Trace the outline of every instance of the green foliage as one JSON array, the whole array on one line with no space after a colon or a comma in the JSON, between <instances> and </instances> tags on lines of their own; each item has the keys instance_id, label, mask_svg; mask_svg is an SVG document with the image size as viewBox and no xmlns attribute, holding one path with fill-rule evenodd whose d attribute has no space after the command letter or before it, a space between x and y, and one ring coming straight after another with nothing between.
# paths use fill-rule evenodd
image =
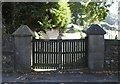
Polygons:
<instances>
[{"instance_id":1,"label":"green foliage","mask_svg":"<svg viewBox=\"0 0 120 84\"><path fill-rule=\"evenodd\" d=\"M11 33L10 34L14 32L21 24L25 24L29 26L32 30L38 30L39 26L39 24L37 22L40 17L44 15L43 14L48 7L46 4L48 3L44 2L39 2L35 3L31 2L33 3L27 2L16 2L12 3L14 2L8 2L10 3L6 2L5 2L3 3L2 4L2 9L3 23L7 29L7 31L6 29L7 33Z\"/></svg>"},{"instance_id":2,"label":"green foliage","mask_svg":"<svg viewBox=\"0 0 120 84\"><path fill-rule=\"evenodd\" d=\"M65 26L70 22L71 18L71 13L69 5L65 0L61 0L58 2L39 2L35 3L27 2L18 2L12 3L14 2L8 2L10 3L6 2L2 3L2 11L3 19L3 23L6 27L7 29L7 33L13 33L21 24L25 24L29 26L32 30L38 31L48 28L53 28L55 29L60 28L58 29L63 28L63 30ZM40 21L43 25L39 26L41 25L39 25ZM38 22L39 20L39 24Z\"/></svg>"},{"instance_id":3,"label":"green foliage","mask_svg":"<svg viewBox=\"0 0 120 84\"><path fill-rule=\"evenodd\" d=\"M83 3L85 2L82 2L78 3L70 3L71 8L72 12L74 12L76 14L84 16L82 18L85 18L83 19L84 25L89 25L96 22L97 20L99 22L104 20L108 14L109 10L108 11L108 7L110 7L110 4L108 4L105 2L87 2ZM80 19L81 17L76 17Z\"/></svg>"},{"instance_id":4,"label":"green foliage","mask_svg":"<svg viewBox=\"0 0 120 84\"><path fill-rule=\"evenodd\" d=\"M85 25L90 25L90 24L95 22L96 21L100 21L104 20L108 13L108 8L110 5L104 2L85 2L87 3L82 2L78 3L80 2L66 2L66 0L61 0L58 2L39 2L35 3L25 2L3 2L2 5L2 19L4 26L5 24L6 29L6 33L10 33L10 34L14 32L21 24L25 24L29 26L32 30L39 31L41 30L50 28L51 29L58 29L61 31L65 29L66 25L70 23L72 19L77 21L78 22L82 20L83 18L83 22L80 23L83 23ZM74 18L71 18L72 13L74 16ZM84 17L78 16L77 16L77 15L81 15ZM73 14L76 14L76 17L75 15Z\"/></svg>"},{"instance_id":5,"label":"green foliage","mask_svg":"<svg viewBox=\"0 0 120 84\"><path fill-rule=\"evenodd\" d=\"M15 8L14 6L15 10L14 8L15 13L14 11L15 15L14 18L15 16L15 24L25 24L29 26L32 30L38 30L39 24L37 22L40 17L43 16L43 15L45 11L48 7L46 4L48 4L46 2L32 3L28 2L30 3L26 2L27 3L23 2L25 3L16 2L18 3L15 3Z\"/></svg>"},{"instance_id":6,"label":"green foliage","mask_svg":"<svg viewBox=\"0 0 120 84\"><path fill-rule=\"evenodd\" d=\"M71 22L71 11L68 3L66 3L68 2L64 0L60 0L59 2L54 3L54 5L52 6L53 5L49 5L53 7L50 7L47 9L46 10L43 16L44 17L40 17L43 18L38 21L41 27L41 28L46 29L60 29L58 30L63 31L67 25Z\"/></svg>"}]
</instances>

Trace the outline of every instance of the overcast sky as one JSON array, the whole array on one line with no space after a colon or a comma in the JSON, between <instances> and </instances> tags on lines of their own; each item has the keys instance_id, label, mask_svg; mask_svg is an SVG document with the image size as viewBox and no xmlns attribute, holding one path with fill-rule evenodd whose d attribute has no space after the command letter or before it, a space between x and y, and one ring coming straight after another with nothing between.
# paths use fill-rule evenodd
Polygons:
<instances>
[{"instance_id":1,"label":"overcast sky","mask_svg":"<svg viewBox=\"0 0 120 84\"><path fill-rule=\"evenodd\" d=\"M114 1L114 5L113 3L112 6L109 8L110 12L111 13L117 15L118 15L118 1L116 0Z\"/></svg>"}]
</instances>

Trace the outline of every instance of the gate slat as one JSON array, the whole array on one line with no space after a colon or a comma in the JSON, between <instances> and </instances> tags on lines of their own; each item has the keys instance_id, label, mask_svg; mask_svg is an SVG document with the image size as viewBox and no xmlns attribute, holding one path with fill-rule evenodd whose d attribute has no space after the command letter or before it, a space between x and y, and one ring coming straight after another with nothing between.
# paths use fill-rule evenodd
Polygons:
<instances>
[{"instance_id":1,"label":"gate slat","mask_svg":"<svg viewBox=\"0 0 120 84\"><path fill-rule=\"evenodd\" d=\"M36 52L38 52L37 44L37 40L36 43ZM36 63L37 65L37 57L38 53L36 53L36 61L35 59ZM38 68L38 66L35 67Z\"/></svg>"},{"instance_id":2,"label":"gate slat","mask_svg":"<svg viewBox=\"0 0 120 84\"><path fill-rule=\"evenodd\" d=\"M46 57L46 65L48 65L48 42L47 40L45 44L46 46L46 54L47 52ZM48 67L45 68L48 69Z\"/></svg>"},{"instance_id":3,"label":"gate slat","mask_svg":"<svg viewBox=\"0 0 120 84\"><path fill-rule=\"evenodd\" d=\"M75 42L73 40L73 52L75 52ZM74 61L73 59L74 63L75 63L76 63L75 60L75 53L73 53L73 57ZM74 66L74 68L76 68L76 64Z\"/></svg>"},{"instance_id":4,"label":"gate slat","mask_svg":"<svg viewBox=\"0 0 120 84\"><path fill-rule=\"evenodd\" d=\"M58 64L58 54L56 54L56 64ZM56 52L58 52L57 47L58 49L57 44L58 46L58 42L56 42L56 46L55 49L56 47ZM58 69L57 66L56 69Z\"/></svg>"},{"instance_id":5,"label":"gate slat","mask_svg":"<svg viewBox=\"0 0 120 84\"><path fill-rule=\"evenodd\" d=\"M85 45L85 41L83 41L83 51L85 51ZM85 52L83 54L83 60L84 58L83 63L85 63Z\"/></svg>"},{"instance_id":6,"label":"gate slat","mask_svg":"<svg viewBox=\"0 0 120 84\"><path fill-rule=\"evenodd\" d=\"M34 69L35 67L34 68L35 64L34 66L35 63L35 40L34 39L36 38L33 38L32 43L32 52L33 50L32 55L32 65Z\"/></svg>"},{"instance_id":7,"label":"gate slat","mask_svg":"<svg viewBox=\"0 0 120 84\"><path fill-rule=\"evenodd\" d=\"M55 62L56 58L56 54L54 53L54 63L56 66L56 61ZM53 45L54 49L54 51L55 53L56 52L55 47L55 40L53 43L54 47ZM56 67L55 65L54 69L56 69Z\"/></svg>"},{"instance_id":8,"label":"gate slat","mask_svg":"<svg viewBox=\"0 0 120 84\"><path fill-rule=\"evenodd\" d=\"M39 53L39 42L37 42L37 47ZM39 55L38 53L37 62L39 65ZM39 69L39 66L38 67Z\"/></svg>"},{"instance_id":9,"label":"gate slat","mask_svg":"<svg viewBox=\"0 0 120 84\"><path fill-rule=\"evenodd\" d=\"M45 49L45 53L46 51L45 56L45 65L47 65L47 47L46 49L47 44L46 46L47 41L44 42ZM45 66L45 69L47 69L47 66Z\"/></svg>"},{"instance_id":10,"label":"gate slat","mask_svg":"<svg viewBox=\"0 0 120 84\"><path fill-rule=\"evenodd\" d=\"M51 55L51 64L53 64L53 59L54 61L53 57L54 53L52 54ZM51 52L53 52L53 46L51 41ZM51 67L52 69L54 68L52 67Z\"/></svg>"},{"instance_id":11,"label":"gate slat","mask_svg":"<svg viewBox=\"0 0 120 84\"><path fill-rule=\"evenodd\" d=\"M43 53L43 64L46 64L45 63L45 53ZM45 52L45 45L44 44L45 42L43 40L43 52ZM45 69L45 66L43 65L43 69Z\"/></svg>"},{"instance_id":12,"label":"gate slat","mask_svg":"<svg viewBox=\"0 0 120 84\"><path fill-rule=\"evenodd\" d=\"M83 53L81 53L80 60L81 64L82 63L83 57ZM83 43L83 41L80 42L81 51L83 51L83 46L81 46Z\"/></svg>"},{"instance_id":13,"label":"gate slat","mask_svg":"<svg viewBox=\"0 0 120 84\"><path fill-rule=\"evenodd\" d=\"M40 69L64 69L62 70L67 69L78 69L80 67L85 67L86 57L86 43L85 39L79 39L75 40L77 39L65 40L37 40L35 39L33 43L33 54L32 61L33 59L32 63L34 64L38 64L35 67L35 68ZM59 65L61 66L58 66Z\"/></svg>"}]
</instances>

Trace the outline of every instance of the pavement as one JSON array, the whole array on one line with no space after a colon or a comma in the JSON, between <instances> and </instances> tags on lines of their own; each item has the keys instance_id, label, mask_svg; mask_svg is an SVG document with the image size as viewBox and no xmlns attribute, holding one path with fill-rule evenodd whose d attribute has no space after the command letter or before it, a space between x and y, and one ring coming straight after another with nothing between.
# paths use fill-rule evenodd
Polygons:
<instances>
[{"instance_id":1,"label":"pavement","mask_svg":"<svg viewBox=\"0 0 120 84\"><path fill-rule=\"evenodd\" d=\"M33 72L31 73L3 73L2 76L2 81L3 83L1 84L15 84L13 83L17 84L15 83L24 84L22 83L29 84L33 84L31 83L36 84L34 83L41 84L59 84L57 83L62 84L77 84L77 83L81 84L79 83L83 84L87 84L88 82L94 84L96 82L100 82L98 83L97 84L101 83L103 84L103 82L107 83L108 84L107 82L111 83L110 84L114 83L113 84L120 82L118 80L118 74L101 74L103 73L98 74L94 73L95 74L91 73L81 73L83 72L77 73L61 73L63 72L55 73L49 73L51 72L43 73L39 73Z\"/></svg>"}]
</instances>

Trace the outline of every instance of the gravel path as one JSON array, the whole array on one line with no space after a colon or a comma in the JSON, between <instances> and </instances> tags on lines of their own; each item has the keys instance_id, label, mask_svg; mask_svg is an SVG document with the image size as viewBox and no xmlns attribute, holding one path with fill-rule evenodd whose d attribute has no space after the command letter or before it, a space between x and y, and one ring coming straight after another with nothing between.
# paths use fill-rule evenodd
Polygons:
<instances>
[{"instance_id":1,"label":"gravel path","mask_svg":"<svg viewBox=\"0 0 120 84\"><path fill-rule=\"evenodd\" d=\"M35 73L25 74L11 73L7 74L9 73L4 73L2 77L2 81L5 82L118 82L118 75L116 74L91 74L75 73Z\"/></svg>"}]
</instances>

